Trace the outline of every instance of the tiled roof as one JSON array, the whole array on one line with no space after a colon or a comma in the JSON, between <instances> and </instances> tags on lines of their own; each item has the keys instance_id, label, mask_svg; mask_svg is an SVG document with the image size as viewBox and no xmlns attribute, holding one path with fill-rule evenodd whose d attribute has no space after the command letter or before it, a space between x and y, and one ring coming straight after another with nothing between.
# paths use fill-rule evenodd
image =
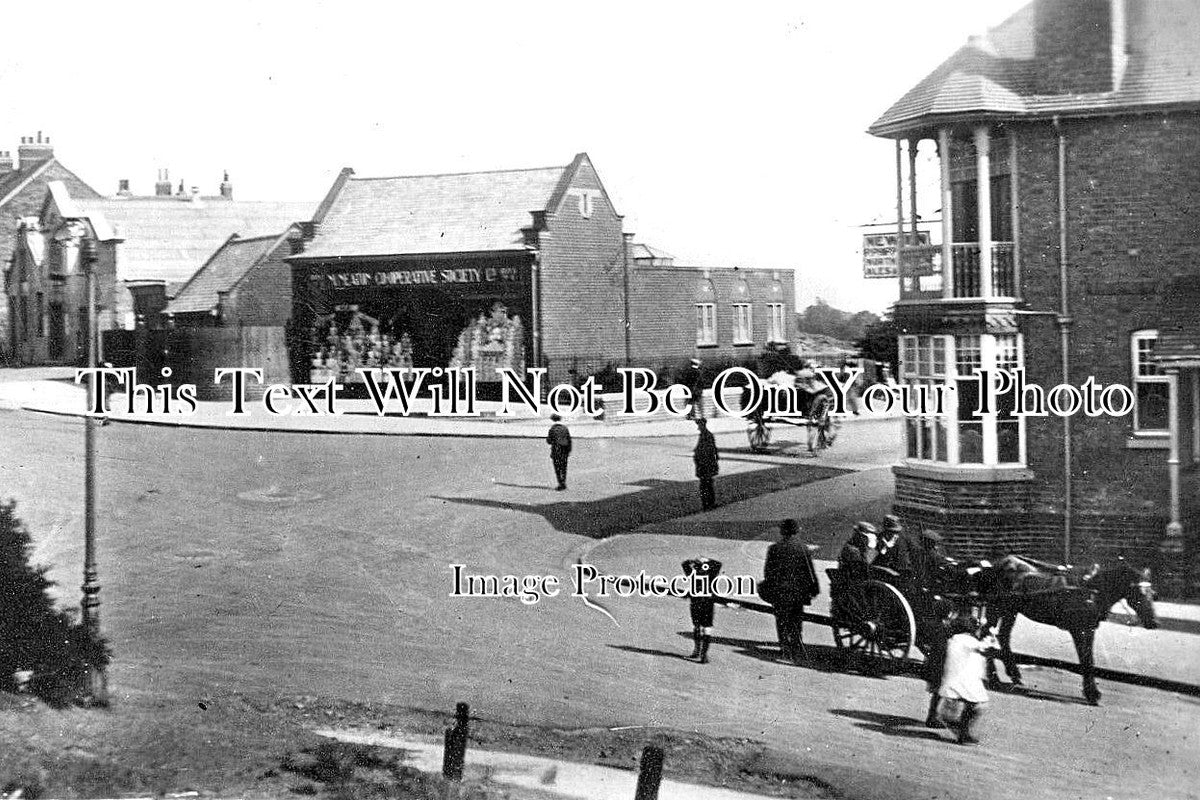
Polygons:
<instances>
[{"instance_id":1,"label":"tiled roof","mask_svg":"<svg viewBox=\"0 0 1200 800\"><path fill-rule=\"evenodd\" d=\"M332 202L315 235L300 258L479 252L522 249L524 240L521 230L532 225L531 212L545 210L569 167L563 166L536 169L384 178L349 178Z\"/></svg>"},{"instance_id":2,"label":"tiled roof","mask_svg":"<svg viewBox=\"0 0 1200 800\"><path fill-rule=\"evenodd\" d=\"M1117 91L1053 95L1036 93L1034 2L982 37L974 37L876 120L869 128L871 134L886 136L930 124L944 118L994 114L1005 118L1042 117L1058 114L1086 114L1200 103L1200 4L1192 0L1128 0L1128 61L1122 83Z\"/></svg>"},{"instance_id":3,"label":"tiled roof","mask_svg":"<svg viewBox=\"0 0 1200 800\"><path fill-rule=\"evenodd\" d=\"M282 234L276 234L246 239L231 238L219 248L179 291L166 309L166 313L170 314L211 311L219 305L219 292L228 291L252 268L280 242Z\"/></svg>"},{"instance_id":4,"label":"tiled roof","mask_svg":"<svg viewBox=\"0 0 1200 800\"><path fill-rule=\"evenodd\" d=\"M52 175L66 173L77 181L80 195L92 198L97 198L101 196L85 184L76 176L64 167L53 157L47 160L31 162L13 170L0 175L0 204L7 202L13 192L19 190L29 181L37 177L40 173L48 172Z\"/></svg>"},{"instance_id":5,"label":"tiled roof","mask_svg":"<svg viewBox=\"0 0 1200 800\"><path fill-rule=\"evenodd\" d=\"M1167 285L1160 307L1160 318L1159 336L1155 348L1155 358L1165 365L1177 365L1200 366L1200 276L1178 276Z\"/></svg>"},{"instance_id":6,"label":"tiled roof","mask_svg":"<svg viewBox=\"0 0 1200 800\"><path fill-rule=\"evenodd\" d=\"M233 233L245 238L279 233L294 222L310 219L316 203L214 200L208 201L145 199L76 200L75 204L82 215L89 218L97 232L108 226L116 238L123 240L117 247L117 280L151 280L175 282L188 280Z\"/></svg>"}]
</instances>

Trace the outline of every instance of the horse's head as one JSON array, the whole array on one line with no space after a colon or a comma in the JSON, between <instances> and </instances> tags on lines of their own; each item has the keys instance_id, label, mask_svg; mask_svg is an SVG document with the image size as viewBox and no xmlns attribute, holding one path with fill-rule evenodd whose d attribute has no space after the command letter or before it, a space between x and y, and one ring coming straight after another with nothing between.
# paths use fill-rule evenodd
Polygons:
<instances>
[{"instance_id":1,"label":"horse's head","mask_svg":"<svg viewBox=\"0 0 1200 800\"><path fill-rule=\"evenodd\" d=\"M1131 570L1131 579L1124 599L1134 610L1143 626L1148 629L1154 629L1158 627L1158 623L1154 605L1154 591L1151 580L1151 573L1148 567L1141 571Z\"/></svg>"}]
</instances>

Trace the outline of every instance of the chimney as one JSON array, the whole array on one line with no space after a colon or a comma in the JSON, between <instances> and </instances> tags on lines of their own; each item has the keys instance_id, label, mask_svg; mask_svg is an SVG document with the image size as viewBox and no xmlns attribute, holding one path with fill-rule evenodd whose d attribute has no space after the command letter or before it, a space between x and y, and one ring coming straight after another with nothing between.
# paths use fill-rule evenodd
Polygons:
<instances>
[{"instance_id":1,"label":"chimney","mask_svg":"<svg viewBox=\"0 0 1200 800\"><path fill-rule=\"evenodd\" d=\"M1034 20L1037 71L1037 93L1051 95L1113 92L1117 76L1123 77L1125 41L1124 24L1120 33L1113 28L1115 23L1124 21L1124 0L1036 0ZM1118 65L1116 55L1119 47L1122 56Z\"/></svg>"},{"instance_id":2,"label":"chimney","mask_svg":"<svg viewBox=\"0 0 1200 800\"><path fill-rule=\"evenodd\" d=\"M117 195L119 197L128 197L132 196L130 189L130 181L127 179L119 179Z\"/></svg>"},{"instance_id":3,"label":"chimney","mask_svg":"<svg viewBox=\"0 0 1200 800\"><path fill-rule=\"evenodd\" d=\"M168 169L158 169L158 174L157 181L155 185L155 197L171 197L172 191Z\"/></svg>"},{"instance_id":4,"label":"chimney","mask_svg":"<svg viewBox=\"0 0 1200 800\"><path fill-rule=\"evenodd\" d=\"M48 136L43 140L42 132L38 131L36 138L32 136L23 137L18 150L18 158L19 166L23 168L50 160L53 156L53 149Z\"/></svg>"},{"instance_id":5,"label":"chimney","mask_svg":"<svg viewBox=\"0 0 1200 800\"><path fill-rule=\"evenodd\" d=\"M0 151L0 175L6 174L14 170L14 162L12 157L10 151Z\"/></svg>"},{"instance_id":6,"label":"chimney","mask_svg":"<svg viewBox=\"0 0 1200 800\"><path fill-rule=\"evenodd\" d=\"M233 200L233 187L229 179L229 174L227 170L223 174L223 179L220 185L220 196L227 200Z\"/></svg>"}]
</instances>

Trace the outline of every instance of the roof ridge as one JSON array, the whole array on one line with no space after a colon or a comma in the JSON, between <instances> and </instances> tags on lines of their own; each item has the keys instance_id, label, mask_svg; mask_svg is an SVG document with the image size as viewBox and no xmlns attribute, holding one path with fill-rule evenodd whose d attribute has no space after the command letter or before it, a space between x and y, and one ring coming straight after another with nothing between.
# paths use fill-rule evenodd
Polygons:
<instances>
[{"instance_id":1,"label":"roof ridge","mask_svg":"<svg viewBox=\"0 0 1200 800\"><path fill-rule=\"evenodd\" d=\"M418 174L387 176L351 176L349 180L358 182L367 181L392 180L415 178L454 177L472 175L485 175L542 171L554 169L561 170L568 168L570 164L526 168L495 170Z\"/></svg>"}]
</instances>

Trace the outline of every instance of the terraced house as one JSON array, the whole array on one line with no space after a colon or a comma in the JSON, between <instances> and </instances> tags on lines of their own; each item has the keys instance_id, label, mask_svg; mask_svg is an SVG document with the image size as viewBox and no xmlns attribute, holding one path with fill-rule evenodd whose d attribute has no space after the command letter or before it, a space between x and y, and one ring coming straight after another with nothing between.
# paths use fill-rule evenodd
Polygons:
<instances>
[{"instance_id":1,"label":"terraced house","mask_svg":"<svg viewBox=\"0 0 1200 800\"><path fill-rule=\"evenodd\" d=\"M896 467L896 509L912 526L938 529L961 554L1014 550L1075 562L1118 554L1176 565L1186 542L1194 545L1200 514L1194 498L1200 452L1200 158L1200 4L1188 0L1036 0L985 35L973 38L871 124L869 133L895 140L899 230L917 230L917 208L941 208L941 242L900 248L901 295L894 314L901 328L901 380L916 384L943 383L958 386L958 406L949 413L912 419L907 424L904 462ZM1012 392L989 414L976 417L978 369L1024 367L1029 381L1048 388L1094 376L1099 384L1126 383L1137 397L1127 416L1015 417ZM936 152L940 188L934 197L918 197L917 165Z\"/></svg>"}]
</instances>

